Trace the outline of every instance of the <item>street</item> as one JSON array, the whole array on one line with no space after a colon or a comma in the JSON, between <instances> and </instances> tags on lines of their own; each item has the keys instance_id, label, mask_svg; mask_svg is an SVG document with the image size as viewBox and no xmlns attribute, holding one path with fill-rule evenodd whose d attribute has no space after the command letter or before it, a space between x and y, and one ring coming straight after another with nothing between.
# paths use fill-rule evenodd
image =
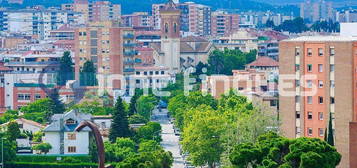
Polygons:
<instances>
[{"instance_id":1,"label":"street","mask_svg":"<svg viewBox=\"0 0 357 168\"><path fill-rule=\"evenodd\" d=\"M184 161L181 155L180 156L179 141L179 137L174 134L173 124L171 124L167 115L168 112L167 109L163 109L160 113L158 109L153 110L153 114L152 118L154 122L159 122L162 128L162 140L161 145L166 151L170 151L173 155L174 159L173 168L184 168Z\"/></svg>"}]
</instances>

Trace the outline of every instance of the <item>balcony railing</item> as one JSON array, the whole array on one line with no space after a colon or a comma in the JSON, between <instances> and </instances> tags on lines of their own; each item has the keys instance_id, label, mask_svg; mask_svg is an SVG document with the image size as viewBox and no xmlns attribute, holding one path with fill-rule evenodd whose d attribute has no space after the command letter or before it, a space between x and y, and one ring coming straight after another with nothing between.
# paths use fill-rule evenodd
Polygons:
<instances>
[{"instance_id":1,"label":"balcony railing","mask_svg":"<svg viewBox=\"0 0 357 168\"><path fill-rule=\"evenodd\" d=\"M125 51L124 54L126 56L132 56L137 55L137 51Z\"/></svg>"},{"instance_id":2,"label":"balcony railing","mask_svg":"<svg viewBox=\"0 0 357 168\"><path fill-rule=\"evenodd\" d=\"M126 60L125 59L124 64L134 64L136 62L133 60Z\"/></svg>"},{"instance_id":3,"label":"balcony railing","mask_svg":"<svg viewBox=\"0 0 357 168\"><path fill-rule=\"evenodd\" d=\"M125 34L123 37L126 39L133 39L134 38L134 34L133 34L127 33L129 34Z\"/></svg>"},{"instance_id":4,"label":"balcony railing","mask_svg":"<svg viewBox=\"0 0 357 168\"><path fill-rule=\"evenodd\" d=\"M133 68L126 68L125 67L124 72L134 72L136 70Z\"/></svg>"},{"instance_id":5,"label":"balcony railing","mask_svg":"<svg viewBox=\"0 0 357 168\"><path fill-rule=\"evenodd\" d=\"M135 63L142 63L142 60L140 59L135 59Z\"/></svg>"},{"instance_id":6,"label":"balcony railing","mask_svg":"<svg viewBox=\"0 0 357 168\"><path fill-rule=\"evenodd\" d=\"M124 45L123 43L124 47L136 47L136 43L124 43Z\"/></svg>"}]
</instances>

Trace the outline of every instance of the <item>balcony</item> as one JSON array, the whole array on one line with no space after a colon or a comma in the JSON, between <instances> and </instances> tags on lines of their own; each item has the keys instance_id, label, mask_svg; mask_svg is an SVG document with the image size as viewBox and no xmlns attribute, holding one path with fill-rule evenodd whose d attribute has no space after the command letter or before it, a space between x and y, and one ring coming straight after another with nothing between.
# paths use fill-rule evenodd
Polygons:
<instances>
[{"instance_id":1,"label":"balcony","mask_svg":"<svg viewBox=\"0 0 357 168\"><path fill-rule=\"evenodd\" d=\"M142 60L140 59L135 59L135 63L142 63Z\"/></svg>"},{"instance_id":2,"label":"balcony","mask_svg":"<svg viewBox=\"0 0 357 168\"><path fill-rule=\"evenodd\" d=\"M136 47L137 46L136 43L124 43L123 46L126 47Z\"/></svg>"},{"instance_id":3,"label":"balcony","mask_svg":"<svg viewBox=\"0 0 357 168\"><path fill-rule=\"evenodd\" d=\"M124 39L133 39L134 38L134 34L128 33L129 34L125 34L124 37L123 35Z\"/></svg>"},{"instance_id":4,"label":"balcony","mask_svg":"<svg viewBox=\"0 0 357 168\"><path fill-rule=\"evenodd\" d=\"M136 70L133 68L126 68L125 67L124 72L134 72Z\"/></svg>"},{"instance_id":5,"label":"balcony","mask_svg":"<svg viewBox=\"0 0 357 168\"><path fill-rule=\"evenodd\" d=\"M126 56L133 56L137 54L137 51L125 51L124 54Z\"/></svg>"},{"instance_id":6,"label":"balcony","mask_svg":"<svg viewBox=\"0 0 357 168\"><path fill-rule=\"evenodd\" d=\"M124 64L134 64L136 62L133 60L126 60L125 59Z\"/></svg>"}]
</instances>

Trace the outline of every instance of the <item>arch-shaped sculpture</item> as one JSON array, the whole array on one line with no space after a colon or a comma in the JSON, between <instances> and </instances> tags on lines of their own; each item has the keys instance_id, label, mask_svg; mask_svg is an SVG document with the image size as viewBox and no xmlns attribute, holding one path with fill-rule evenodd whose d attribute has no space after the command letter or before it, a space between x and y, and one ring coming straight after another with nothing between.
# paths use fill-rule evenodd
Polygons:
<instances>
[{"instance_id":1,"label":"arch-shaped sculpture","mask_svg":"<svg viewBox=\"0 0 357 168\"><path fill-rule=\"evenodd\" d=\"M80 123L80 125L75 128L75 131L79 132L84 128L88 126L92 131L95 137L97 147L98 159L98 168L105 168L105 158L104 145L103 140L101 134L99 130L95 124L89 121L84 121Z\"/></svg>"}]
</instances>

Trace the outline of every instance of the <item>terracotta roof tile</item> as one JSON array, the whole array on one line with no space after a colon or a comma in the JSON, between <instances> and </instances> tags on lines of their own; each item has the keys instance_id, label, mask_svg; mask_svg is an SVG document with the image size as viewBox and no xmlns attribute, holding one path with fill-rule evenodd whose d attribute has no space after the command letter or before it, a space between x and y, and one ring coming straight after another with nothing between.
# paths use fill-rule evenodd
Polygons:
<instances>
[{"instance_id":1,"label":"terracotta roof tile","mask_svg":"<svg viewBox=\"0 0 357 168\"><path fill-rule=\"evenodd\" d=\"M252 67L250 66L261 67L263 66L268 67L275 67L279 66L278 62L273 59L269 57L264 56L262 57L258 57L257 60L256 60L253 62L247 65L247 66Z\"/></svg>"}]
</instances>

